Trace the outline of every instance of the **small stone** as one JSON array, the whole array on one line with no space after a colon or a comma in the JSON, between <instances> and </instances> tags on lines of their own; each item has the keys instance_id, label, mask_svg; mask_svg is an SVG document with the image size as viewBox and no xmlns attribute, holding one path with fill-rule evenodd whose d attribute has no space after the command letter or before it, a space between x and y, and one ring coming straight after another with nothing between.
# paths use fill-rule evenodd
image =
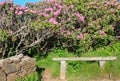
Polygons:
<instances>
[{"instance_id":1,"label":"small stone","mask_svg":"<svg viewBox=\"0 0 120 81\"><path fill-rule=\"evenodd\" d=\"M6 59L6 62L9 64L13 62L13 60L11 59Z\"/></svg>"},{"instance_id":2,"label":"small stone","mask_svg":"<svg viewBox=\"0 0 120 81\"><path fill-rule=\"evenodd\" d=\"M36 67L34 67L32 71L33 72L35 72L36 71Z\"/></svg>"},{"instance_id":3,"label":"small stone","mask_svg":"<svg viewBox=\"0 0 120 81\"><path fill-rule=\"evenodd\" d=\"M30 59L26 60L26 65L22 67L26 70L27 71L28 71L32 68L36 66L36 59L32 58L28 58Z\"/></svg>"},{"instance_id":4,"label":"small stone","mask_svg":"<svg viewBox=\"0 0 120 81\"><path fill-rule=\"evenodd\" d=\"M10 74L7 76L7 81L16 81L17 77L18 78L20 77L18 76L14 73Z\"/></svg>"},{"instance_id":5,"label":"small stone","mask_svg":"<svg viewBox=\"0 0 120 81\"><path fill-rule=\"evenodd\" d=\"M0 69L0 81L6 81L6 74L2 71Z\"/></svg>"},{"instance_id":6,"label":"small stone","mask_svg":"<svg viewBox=\"0 0 120 81\"><path fill-rule=\"evenodd\" d=\"M3 66L3 61L0 61L0 70Z\"/></svg>"},{"instance_id":7,"label":"small stone","mask_svg":"<svg viewBox=\"0 0 120 81\"><path fill-rule=\"evenodd\" d=\"M23 59L22 57L20 64L23 66L26 65L26 60L27 60L31 57L26 56L25 55Z\"/></svg>"},{"instance_id":8,"label":"small stone","mask_svg":"<svg viewBox=\"0 0 120 81\"><path fill-rule=\"evenodd\" d=\"M19 54L18 56L20 59L24 57L24 55L23 54Z\"/></svg>"},{"instance_id":9,"label":"small stone","mask_svg":"<svg viewBox=\"0 0 120 81\"><path fill-rule=\"evenodd\" d=\"M17 63L15 64L20 63L20 59L16 59L18 60L14 60L14 63Z\"/></svg>"},{"instance_id":10,"label":"small stone","mask_svg":"<svg viewBox=\"0 0 120 81\"><path fill-rule=\"evenodd\" d=\"M12 63L14 64L6 64L4 67L5 74L6 72L7 74L15 72L20 70L20 66L21 68L20 64L16 64Z\"/></svg>"},{"instance_id":11,"label":"small stone","mask_svg":"<svg viewBox=\"0 0 120 81\"><path fill-rule=\"evenodd\" d=\"M18 75L19 76L22 78L26 76L27 75L27 71L25 70L21 71Z\"/></svg>"}]
</instances>

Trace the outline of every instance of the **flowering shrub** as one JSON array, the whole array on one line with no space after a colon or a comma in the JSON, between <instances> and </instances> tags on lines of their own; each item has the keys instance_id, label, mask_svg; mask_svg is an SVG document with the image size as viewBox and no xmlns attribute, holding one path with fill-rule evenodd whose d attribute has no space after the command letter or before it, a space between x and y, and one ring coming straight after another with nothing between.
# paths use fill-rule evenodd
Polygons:
<instances>
[{"instance_id":1,"label":"flowering shrub","mask_svg":"<svg viewBox=\"0 0 120 81\"><path fill-rule=\"evenodd\" d=\"M38 6L41 4L42 6L42 8L40 14L41 16L45 17L45 22L49 22L58 26L59 26L58 31L59 38L58 45L60 45L60 47L66 48L73 51L77 52L79 55L82 51L83 53L92 48L95 49L99 47L105 46L108 45L114 41L116 35L120 35L120 33L118 33L119 29L120 17L120 10L119 5L120 3L112 1L95 1L91 0L87 1L83 1L75 0L77 1L72 0L68 1L69 0L66 0L62 1L56 1L44 2L42 5L42 3L38 4ZM38 8L37 5L34 7ZM43 5L45 3L44 7ZM47 6L48 5L50 6Z\"/></svg>"},{"instance_id":2,"label":"flowering shrub","mask_svg":"<svg viewBox=\"0 0 120 81\"><path fill-rule=\"evenodd\" d=\"M62 48L66 48L70 51L73 51L79 54L83 53L91 49L96 49L96 48L108 45L114 41L116 35L120 35L120 32L117 32L120 30L119 26L120 22L120 4L119 2L109 1L104 1L100 0L95 1L91 0L85 1L87 0L78 1L80 0L62 0L48 0L50 1L46 1L35 3L26 3L26 7L21 7L10 2L1 2L0 5L0 11L1 11L0 15L2 19L0 22L0 36L1 36L0 40L0 44L1 50L0 48L0 52L4 57L7 53L8 55L15 54L24 53L29 54L34 53L41 52L43 49L45 53L50 49L55 47Z\"/></svg>"},{"instance_id":3,"label":"flowering shrub","mask_svg":"<svg viewBox=\"0 0 120 81\"><path fill-rule=\"evenodd\" d=\"M13 2L1 2L0 5L0 12L1 10L0 17L1 17L0 24L0 51L1 57L4 57L16 54L23 53L29 54L31 50L36 49L34 50L39 50L37 51L38 53L40 48L37 47L43 47L41 46L36 47L34 46L39 45L40 41L41 42L46 38L48 38L52 36L51 31L50 33L51 29L43 28L45 29L38 29L32 25L32 22L38 19L38 15L35 10L33 10L27 7L21 7L12 3Z\"/></svg>"}]
</instances>

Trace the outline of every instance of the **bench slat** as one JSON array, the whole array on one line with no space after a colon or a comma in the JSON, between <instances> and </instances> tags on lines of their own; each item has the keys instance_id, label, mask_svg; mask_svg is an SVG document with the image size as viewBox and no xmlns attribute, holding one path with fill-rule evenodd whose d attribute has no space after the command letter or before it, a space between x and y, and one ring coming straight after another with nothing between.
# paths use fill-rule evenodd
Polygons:
<instances>
[{"instance_id":1,"label":"bench slat","mask_svg":"<svg viewBox=\"0 0 120 81\"><path fill-rule=\"evenodd\" d=\"M78 60L89 61L96 61L94 60L99 61L112 60L117 60L117 57L73 57L69 58L53 58L53 60L63 61L64 60L72 60L70 61L74 60Z\"/></svg>"}]
</instances>

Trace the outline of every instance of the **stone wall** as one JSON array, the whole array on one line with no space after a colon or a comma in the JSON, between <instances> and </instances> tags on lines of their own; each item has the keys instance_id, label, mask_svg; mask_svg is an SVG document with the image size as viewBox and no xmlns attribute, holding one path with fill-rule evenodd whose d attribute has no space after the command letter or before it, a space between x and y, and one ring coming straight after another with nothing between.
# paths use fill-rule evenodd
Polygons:
<instances>
[{"instance_id":1,"label":"stone wall","mask_svg":"<svg viewBox=\"0 0 120 81\"><path fill-rule=\"evenodd\" d=\"M36 71L36 59L35 58L31 58L27 56L23 56L23 54L20 54L9 58L0 60L0 81L14 81L18 78L22 78L30 74L31 73Z\"/></svg>"}]
</instances>

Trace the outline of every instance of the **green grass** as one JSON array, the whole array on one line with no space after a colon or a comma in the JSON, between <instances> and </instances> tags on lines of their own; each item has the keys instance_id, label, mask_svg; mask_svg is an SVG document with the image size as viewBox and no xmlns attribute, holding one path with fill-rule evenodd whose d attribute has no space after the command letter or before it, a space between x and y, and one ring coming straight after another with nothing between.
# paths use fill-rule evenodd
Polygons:
<instances>
[{"instance_id":1,"label":"green grass","mask_svg":"<svg viewBox=\"0 0 120 81\"><path fill-rule=\"evenodd\" d=\"M67 73L66 71L67 79L69 81L89 81L90 79L105 78L103 77L115 79L119 77L120 71L120 43L118 43L120 42L116 43L110 46L105 46L107 47L100 48L95 51L90 51L84 54L82 54L82 57L88 57L105 56L117 56L118 60L116 61L107 61L104 69L101 69L98 64L98 61L89 62L83 61L67 61ZM60 66L60 62L58 61L53 61L52 58L55 57L75 57L77 56L73 53L69 53L67 50L63 50L57 49L59 50L55 50L51 52L50 52L46 58L42 58L38 59L37 66L41 68L46 68L51 70L52 72L53 79L54 78L59 77ZM113 77L109 77L110 74Z\"/></svg>"},{"instance_id":2,"label":"green grass","mask_svg":"<svg viewBox=\"0 0 120 81\"><path fill-rule=\"evenodd\" d=\"M39 74L36 72L33 73L29 75L24 78L19 78L15 81L40 81Z\"/></svg>"},{"instance_id":3,"label":"green grass","mask_svg":"<svg viewBox=\"0 0 120 81\"><path fill-rule=\"evenodd\" d=\"M82 65L78 70L78 71L73 72L73 70L75 69L71 68L72 69L68 68L67 75L67 79L70 81L75 81L73 80L78 81L87 81L92 78L96 78L96 77L100 76L100 69L98 65L99 64L94 63L90 64L88 63L86 63ZM93 69L94 69L94 70L93 71ZM72 71L69 71L70 70ZM96 75L96 73L97 73L97 74Z\"/></svg>"},{"instance_id":4,"label":"green grass","mask_svg":"<svg viewBox=\"0 0 120 81\"><path fill-rule=\"evenodd\" d=\"M75 55L71 53L66 52L68 51L57 49L59 50L55 50L51 52L50 52L46 58L42 58L38 59L37 66L40 68L46 68L52 70L53 77L58 77L59 76L60 66L60 62L58 61L53 61L52 58L55 57L74 57Z\"/></svg>"}]
</instances>

